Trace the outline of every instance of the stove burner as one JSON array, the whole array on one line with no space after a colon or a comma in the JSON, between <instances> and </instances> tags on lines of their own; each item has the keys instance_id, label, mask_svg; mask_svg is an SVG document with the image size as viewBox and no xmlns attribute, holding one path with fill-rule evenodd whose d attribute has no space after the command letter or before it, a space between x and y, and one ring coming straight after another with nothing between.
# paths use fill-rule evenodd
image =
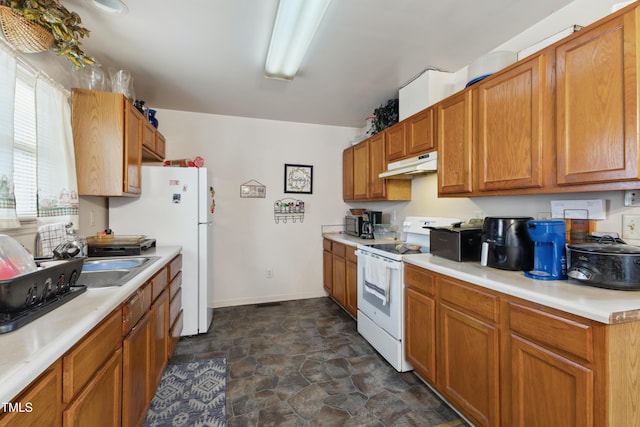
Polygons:
<instances>
[{"instance_id":1,"label":"stove burner","mask_svg":"<svg viewBox=\"0 0 640 427\"><path fill-rule=\"evenodd\" d=\"M0 313L0 334L13 331L35 320L67 302L86 291L86 286L72 286L66 292L42 303L28 308L18 312L10 313Z\"/></svg>"}]
</instances>

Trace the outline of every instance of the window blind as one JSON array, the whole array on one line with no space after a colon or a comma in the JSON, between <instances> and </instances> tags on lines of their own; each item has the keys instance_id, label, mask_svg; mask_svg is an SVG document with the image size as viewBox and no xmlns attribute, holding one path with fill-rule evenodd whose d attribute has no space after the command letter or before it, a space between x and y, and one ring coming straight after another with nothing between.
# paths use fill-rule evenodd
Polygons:
<instances>
[{"instance_id":1,"label":"window blind","mask_svg":"<svg viewBox=\"0 0 640 427\"><path fill-rule=\"evenodd\" d=\"M33 72L18 64L16 76L16 84L14 126L14 190L16 198L16 209L18 217L21 221L30 220L35 220L37 215L37 176L36 169L37 155L35 89L36 77Z\"/></svg>"}]
</instances>

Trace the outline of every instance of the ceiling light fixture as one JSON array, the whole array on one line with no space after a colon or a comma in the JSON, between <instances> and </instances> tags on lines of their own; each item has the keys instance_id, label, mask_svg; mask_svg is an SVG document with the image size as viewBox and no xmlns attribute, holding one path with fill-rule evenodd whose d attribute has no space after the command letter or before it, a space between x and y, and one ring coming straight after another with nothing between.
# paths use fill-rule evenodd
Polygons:
<instances>
[{"instance_id":1,"label":"ceiling light fixture","mask_svg":"<svg viewBox=\"0 0 640 427\"><path fill-rule=\"evenodd\" d=\"M89 0L89 3L100 11L115 15L123 15L128 13L128 8L124 2L120 0Z\"/></svg>"},{"instance_id":2,"label":"ceiling light fixture","mask_svg":"<svg viewBox=\"0 0 640 427\"><path fill-rule=\"evenodd\" d=\"M303 58L331 0L280 0L272 34L265 67L265 77L279 79L292 80L297 72Z\"/></svg>"}]
</instances>

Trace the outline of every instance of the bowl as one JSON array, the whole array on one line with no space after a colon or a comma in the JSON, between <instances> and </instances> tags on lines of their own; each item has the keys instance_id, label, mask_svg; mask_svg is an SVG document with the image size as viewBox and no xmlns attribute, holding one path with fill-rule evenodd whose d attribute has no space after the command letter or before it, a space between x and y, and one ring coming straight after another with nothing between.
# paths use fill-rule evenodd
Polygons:
<instances>
[{"instance_id":1,"label":"bowl","mask_svg":"<svg viewBox=\"0 0 640 427\"><path fill-rule=\"evenodd\" d=\"M351 208L353 209L349 209L350 213L355 216L358 216L364 214L364 213L366 210L367 209L357 208Z\"/></svg>"},{"instance_id":2,"label":"bowl","mask_svg":"<svg viewBox=\"0 0 640 427\"><path fill-rule=\"evenodd\" d=\"M373 232L375 240L397 240L397 235L396 226L388 224L374 224L374 232Z\"/></svg>"}]
</instances>

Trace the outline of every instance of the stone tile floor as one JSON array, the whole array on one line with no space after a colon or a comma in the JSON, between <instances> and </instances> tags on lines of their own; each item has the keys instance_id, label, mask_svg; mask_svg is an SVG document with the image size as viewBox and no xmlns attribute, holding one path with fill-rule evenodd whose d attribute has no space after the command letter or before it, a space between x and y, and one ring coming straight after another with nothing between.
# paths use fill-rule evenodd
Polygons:
<instances>
[{"instance_id":1,"label":"stone tile floor","mask_svg":"<svg viewBox=\"0 0 640 427\"><path fill-rule=\"evenodd\" d=\"M212 328L207 334L181 338L170 363L179 363L199 359L226 357L228 366L226 404L227 426L403 426L438 427L469 426L412 373L399 373L384 360L357 332L355 321L328 297L278 303L241 306L215 309Z\"/></svg>"}]
</instances>

